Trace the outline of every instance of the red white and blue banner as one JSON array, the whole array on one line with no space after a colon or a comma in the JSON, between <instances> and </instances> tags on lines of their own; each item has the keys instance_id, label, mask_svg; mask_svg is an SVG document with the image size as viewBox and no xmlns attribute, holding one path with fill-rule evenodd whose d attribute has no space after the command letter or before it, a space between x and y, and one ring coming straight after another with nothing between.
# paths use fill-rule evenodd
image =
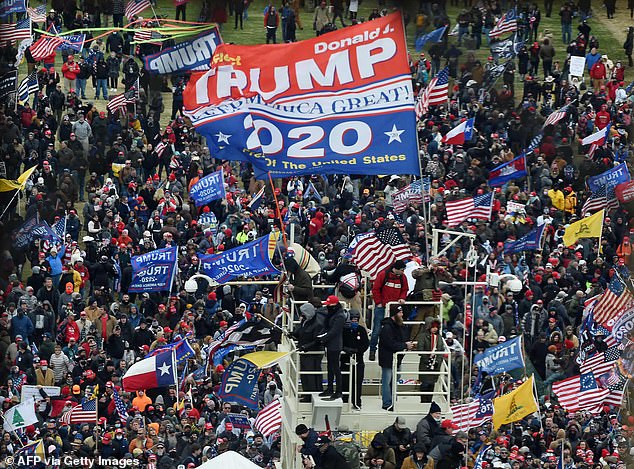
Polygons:
<instances>
[{"instance_id":1,"label":"red white and blue banner","mask_svg":"<svg viewBox=\"0 0 634 469\"><path fill-rule=\"evenodd\" d=\"M177 44L175 46L166 48L155 54L149 55L144 58L145 65L145 69L154 74L169 74L185 70L209 70L212 57L216 49L222 42L219 31L217 27L213 28L194 38Z\"/></svg>"},{"instance_id":2,"label":"red white and blue banner","mask_svg":"<svg viewBox=\"0 0 634 469\"><path fill-rule=\"evenodd\" d=\"M527 175L526 168L526 158L524 153L516 158L497 167L490 171L489 178L489 186L494 187L501 186L510 181L524 177Z\"/></svg>"},{"instance_id":3,"label":"red white and blue banner","mask_svg":"<svg viewBox=\"0 0 634 469\"><path fill-rule=\"evenodd\" d=\"M185 111L201 134L205 136L212 154L219 159L249 161L254 165L257 177L262 178L269 172L275 177L308 174L419 174L413 92L401 14L395 13L390 15L304 41L289 44L245 46L224 44L217 47L209 72L193 74L184 93Z\"/></svg>"},{"instance_id":4,"label":"red white and blue banner","mask_svg":"<svg viewBox=\"0 0 634 469\"><path fill-rule=\"evenodd\" d=\"M162 353L134 363L127 371L122 379L123 388L127 392L165 387L176 384L175 380L176 372L176 366L173 353Z\"/></svg>"},{"instance_id":5,"label":"red white and blue banner","mask_svg":"<svg viewBox=\"0 0 634 469\"><path fill-rule=\"evenodd\" d=\"M210 255L199 255L201 272L209 276L215 281L219 283L224 283L238 277L253 277L265 275L276 275L281 273L272 263L271 258L275 250L276 238L270 234L243 245L218 254Z\"/></svg>"},{"instance_id":6,"label":"red white and blue banner","mask_svg":"<svg viewBox=\"0 0 634 469\"><path fill-rule=\"evenodd\" d=\"M470 141L472 137L474 129L475 122L475 118L471 118L464 121L449 131L442 139L443 143L447 144L458 145L462 145L466 141Z\"/></svg>"},{"instance_id":7,"label":"red white and blue banner","mask_svg":"<svg viewBox=\"0 0 634 469\"><path fill-rule=\"evenodd\" d=\"M134 293L145 292L154 292L169 291L173 282L174 276L176 272L177 254L177 246L174 247L159 249L137 256L131 257L131 262L133 270L132 274L133 276L129 291Z\"/></svg>"},{"instance_id":8,"label":"red white and blue banner","mask_svg":"<svg viewBox=\"0 0 634 469\"><path fill-rule=\"evenodd\" d=\"M205 205L213 200L224 199L226 195L224 184L223 171L221 170L211 173L205 176L192 186L190 190L190 196L194 201L197 207Z\"/></svg>"}]
</instances>

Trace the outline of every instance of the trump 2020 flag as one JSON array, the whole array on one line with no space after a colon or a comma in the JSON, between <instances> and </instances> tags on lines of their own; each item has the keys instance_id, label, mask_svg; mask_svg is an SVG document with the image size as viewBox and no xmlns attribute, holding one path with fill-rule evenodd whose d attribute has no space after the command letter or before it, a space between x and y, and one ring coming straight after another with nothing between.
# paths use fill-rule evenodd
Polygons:
<instances>
[{"instance_id":1,"label":"trump 2020 flag","mask_svg":"<svg viewBox=\"0 0 634 469\"><path fill-rule=\"evenodd\" d=\"M201 179L190 188L190 196L194 201L196 206L201 206L218 199L224 199L226 196L223 173L222 169L201 178Z\"/></svg>"},{"instance_id":2,"label":"trump 2020 flag","mask_svg":"<svg viewBox=\"0 0 634 469\"><path fill-rule=\"evenodd\" d=\"M174 353L160 353L160 354L147 358L133 364L124 375L122 381L123 387L126 392L131 392L169 386L176 384L176 374L174 357Z\"/></svg>"},{"instance_id":3,"label":"trump 2020 flag","mask_svg":"<svg viewBox=\"0 0 634 469\"><path fill-rule=\"evenodd\" d=\"M128 292L157 292L170 290L176 270L177 254L177 246L174 247L159 249L137 256L132 257L131 261L133 272L132 271L133 278Z\"/></svg>"},{"instance_id":4,"label":"trump 2020 flag","mask_svg":"<svg viewBox=\"0 0 634 469\"><path fill-rule=\"evenodd\" d=\"M442 141L446 144L461 145L466 141L470 141L472 137L474 126L474 117L466 120L451 130L443 137Z\"/></svg>"},{"instance_id":5,"label":"trump 2020 flag","mask_svg":"<svg viewBox=\"0 0 634 469\"><path fill-rule=\"evenodd\" d=\"M259 409L257 381L260 375L260 371L257 366L247 360L241 358L232 362L226 369L223 375L218 396L220 399L238 403L246 406L252 409Z\"/></svg>"},{"instance_id":6,"label":"trump 2020 flag","mask_svg":"<svg viewBox=\"0 0 634 469\"><path fill-rule=\"evenodd\" d=\"M419 174L415 105L402 17L398 12L321 36L283 46L220 44L214 52L209 72L193 72L183 95L185 112L200 133L204 136L212 154L219 159L247 161L253 164L256 177L262 178L317 174Z\"/></svg>"},{"instance_id":7,"label":"trump 2020 flag","mask_svg":"<svg viewBox=\"0 0 634 469\"><path fill-rule=\"evenodd\" d=\"M479 372L483 371L491 375L496 375L505 372L524 367L524 362L521 344L521 336L488 349L474 357L474 364L478 365Z\"/></svg>"},{"instance_id":8,"label":"trump 2020 flag","mask_svg":"<svg viewBox=\"0 0 634 469\"><path fill-rule=\"evenodd\" d=\"M523 154L518 157L497 167L490 171L489 180L489 186L494 187L501 186L509 181L521 178L527 176L526 167L526 156Z\"/></svg>"},{"instance_id":9,"label":"trump 2020 flag","mask_svg":"<svg viewBox=\"0 0 634 469\"><path fill-rule=\"evenodd\" d=\"M219 254L215 255L199 255L201 272L209 276L215 281L219 283L224 283L238 277L253 277L265 275L276 275L281 272L274 267L271 261L271 257L274 251L277 238L274 234L270 234L253 241Z\"/></svg>"},{"instance_id":10,"label":"trump 2020 flag","mask_svg":"<svg viewBox=\"0 0 634 469\"><path fill-rule=\"evenodd\" d=\"M541 249L541 242L545 228L548 224L543 223L516 241L505 243L504 252L509 254L524 251L536 250Z\"/></svg>"}]
</instances>

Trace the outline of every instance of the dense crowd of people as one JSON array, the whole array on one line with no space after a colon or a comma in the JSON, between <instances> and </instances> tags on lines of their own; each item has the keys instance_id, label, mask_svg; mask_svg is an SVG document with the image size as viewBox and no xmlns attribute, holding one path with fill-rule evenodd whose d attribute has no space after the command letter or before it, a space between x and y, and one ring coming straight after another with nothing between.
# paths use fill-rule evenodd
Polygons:
<instances>
[{"instance_id":1,"label":"dense crowd of people","mask_svg":"<svg viewBox=\"0 0 634 469\"><path fill-rule=\"evenodd\" d=\"M443 39L411 61L412 80L418 92L446 65L452 81L447 106L433 106L418 122L422 174L429 178L428 200L396 212L392 196L411 182L410 177L337 175L298 177L277 181L274 188L256 179L249 164L216 160L182 111L186 74L165 78L148 74L139 59L161 46L132 44L132 32L93 41L79 54L64 52L39 62L26 55L29 71L37 70L38 94L24 103L4 103L0 115L0 152L7 179L13 180L31 166L38 166L22 197L2 192L2 264L0 268L0 393L4 413L20 402L23 386L37 385L37 423L15 432L4 431L0 444L1 467L27 443L42 439L46 455L132 459L143 468L194 467L228 450L238 451L260 467L271 467L280 458L280 437L234 427L226 415L243 413L252 420L258 412L217 397L224 369L240 352L228 354L220 365L209 365L205 355L212 340L243 319L281 324L290 299L307 302L295 312L300 324L293 332L303 371L320 371L325 357L327 373L302 377L302 390L329 399L342 399L363 410L364 370L370 360L382 369L382 409L393 411L393 354L402 351L442 352L446 355L421 355L417 388L429 413L411 430L402 417L375 435L362 457L343 457L331 435L298 425L304 468L345 468L361 461L369 468L393 469L478 467L511 468L551 467L602 468L634 468L632 452L634 417L631 407L606 405L597 413L564 409L552 391L552 384L577 374L585 301L604 291L632 260L630 216L625 206L609 205L600 239L586 238L569 247L562 243L566 226L584 217L583 206L592 195L584 181L631 159L633 97L625 82L625 68L632 65L634 28L629 28L623 60L608 57L591 31L590 2L566 3L558 11L546 0L545 16L560 15L566 54L553 48L552 33L540 27L540 8L527 2L517 5L518 36L527 42L496 77L502 58L491 56L483 64L476 55L509 2L480 2L458 13L455 39L449 26ZM464 432L442 412L433 395L442 361L451 355L451 399L482 394L484 385L500 393L511 385L507 374L481 382L472 366L475 354L522 335L527 359L540 388L540 414L494 431L489 422ZM311 269L284 246L272 261L286 274L282 290L253 284L209 286L202 281L195 292L185 290L185 281L199 271L199 255L223 252L274 231L287 233L313 257L317 269ZM180 369L180 385L129 394L120 382L128 367L157 348L187 337L196 353ZM348 249L356 234L395 228L412 253L369 279L367 316L362 306L362 276ZM447 201L494 192L490 220L467 219L452 230L475 235L476 263L469 262L470 240L458 240L442 257L430 257L431 230L447 228ZM171 292L130 293L133 256L178 245L178 274ZM61 29L102 26L123 24L123 1L115 0L103 12L87 1L81 10L65 1L49 10L45 25ZM270 5L265 14L266 42L274 42L281 17L284 42L295 40L295 27L301 28L298 3L284 3L278 12ZM357 23L358 2L316 5L312 24L317 35L329 31L335 21ZM222 167L227 197L196 208L188 190L202 177ZM490 170L518 156L526 149L528 175L492 189L487 183ZM480 282L491 272L515 275L523 284L520 292L503 287L476 287L466 296L455 280L471 280L474 269ZM19 228L34 217L63 228L59 239L33 239L25 246L16 245ZM418 35L452 23L443 4L426 4L413 18ZM60 424L59 416L93 392L97 399L98 419L95 423ZM265 369L258 380L258 401L263 407L282 393L279 369ZM547 223L540 250L508 254L504 245ZM475 135L462 145L444 145L442 137L467 118L475 118ZM102 100L135 88L136 102L113 115ZM579 140L610 125L605 144L591 150ZM585 57L587 81L569 75L571 56ZM242 28L249 4L241 0L230 5L236 28ZM441 307L411 309L406 300L441 301ZM554 125L543 126L547 116L566 105L566 115ZM409 261L417 262L411 289L405 271ZM171 115L160 91L172 90ZM264 203L249 204L264 187ZM599 334L592 338L598 350L606 338ZM319 283L336 285L335 290L313 288ZM7 47L3 57L15 57L15 48ZM418 319L419 325L404 327L407 319ZM367 21L383 14L376 8ZM609 18L615 7L606 4Z\"/></svg>"}]
</instances>

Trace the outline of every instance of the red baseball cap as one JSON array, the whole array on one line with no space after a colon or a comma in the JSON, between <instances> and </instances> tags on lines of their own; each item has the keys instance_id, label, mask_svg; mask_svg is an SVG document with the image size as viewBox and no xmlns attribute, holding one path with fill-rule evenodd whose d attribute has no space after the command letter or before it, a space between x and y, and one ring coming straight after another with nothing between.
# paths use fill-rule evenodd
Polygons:
<instances>
[{"instance_id":1,"label":"red baseball cap","mask_svg":"<svg viewBox=\"0 0 634 469\"><path fill-rule=\"evenodd\" d=\"M332 306L337 305L341 302L340 301L338 297L334 295L331 295L327 297L327 299L322 303L327 306Z\"/></svg>"},{"instance_id":2,"label":"red baseball cap","mask_svg":"<svg viewBox=\"0 0 634 469\"><path fill-rule=\"evenodd\" d=\"M459 427L450 420L448 419L441 422L441 428L446 429L450 429L448 428L455 429L459 429L457 428Z\"/></svg>"}]
</instances>

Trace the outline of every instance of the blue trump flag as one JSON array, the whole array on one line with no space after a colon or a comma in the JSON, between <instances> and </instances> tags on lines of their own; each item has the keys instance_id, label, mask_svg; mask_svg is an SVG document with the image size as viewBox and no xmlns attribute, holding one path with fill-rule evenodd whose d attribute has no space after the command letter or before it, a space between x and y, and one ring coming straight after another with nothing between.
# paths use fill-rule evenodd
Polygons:
<instances>
[{"instance_id":1,"label":"blue trump flag","mask_svg":"<svg viewBox=\"0 0 634 469\"><path fill-rule=\"evenodd\" d=\"M188 341L186 337L180 340L163 346L158 347L145 356L150 357L162 353L175 351L176 361L178 365L185 361L190 357L194 357L195 353Z\"/></svg>"},{"instance_id":2,"label":"blue trump flag","mask_svg":"<svg viewBox=\"0 0 634 469\"><path fill-rule=\"evenodd\" d=\"M524 360L521 348L521 336L520 336L488 349L484 352L475 356L474 362L478 367L480 372L485 372L491 375L495 375L513 370L519 368L524 367Z\"/></svg>"},{"instance_id":3,"label":"blue trump flag","mask_svg":"<svg viewBox=\"0 0 634 469\"><path fill-rule=\"evenodd\" d=\"M50 226L45 220L32 228L31 235L32 233L32 239L42 239L53 243L57 243L61 242L61 238L57 234Z\"/></svg>"},{"instance_id":4,"label":"blue trump flag","mask_svg":"<svg viewBox=\"0 0 634 469\"><path fill-rule=\"evenodd\" d=\"M605 188L607 200L611 199L615 197L614 192L615 187L619 184L630 181L630 176L626 163L622 163L596 176L589 177L587 180L587 184L590 190L594 194Z\"/></svg>"},{"instance_id":5,"label":"blue trump flag","mask_svg":"<svg viewBox=\"0 0 634 469\"><path fill-rule=\"evenodd\" d=\"M490 171L489 178L489 186L492 187L501 186L509 181L521 178L527 176L526 167L526 159L525 154L522 154L516 158L497 167Z\"/></svg>"},{"instance_id":6,"label":"blue trump flag","mask_svg":"<svg viewBox=\"0 0 634 469\"><path fill-rule=\"evenodd\" d=\"M474 464L473 469L484 469L484 467L485 457L487 453L492 447L492 445L484 445L479 451Z\"/></svg>"},{"instance_id":7,"label":"blue trump flag","mask_svg":"<svg viewBox=\"0 0 634 469\"><path fill-rule=\"evenodd\" d=\"M194 201L197 207L202 206L214 200L226 198L223 173L222 169L205 176L190 188L190 196Z\"/></svg>"},{"instance_id":8,"label":"blue trump flag","mask_svg":"<svg viewBox=\"0 0 634 469\"><path fill-rule=\"evenodd\" d=\"M259 368L255 365L247 360L240 358L229 365L224 372L218 393L218 397L223 400L228 400L248 407L252 409L258 409L258 392L257 383L260 372Z\"/></svg>"},{"instance_id":9,"label":"blue trump flag","mask_svg":"<svg viewBox=\"0 0 634 469\"><path fill-rule=\"evenodd\" d=\"M4 0L0 2L0 18L3 18L11 14L16 13L25 12L26 10L25 0Z\"/></svg>"},{"instance_id":10,"label":"blue trump flag","mask_svg":"<svg viewBox=\"0 0 634 469\"><path fill-rule=\"evenodd\" d=\"M425 44L425 43L430 42L441 42L447 27L446 25L442 27L428 33L419 35L415 41L415 47L417 52L420 52Z\"/></svg>"},{"instance_id":11,"label":"blue trump flag","mask_svg":"<svg viewBox=\"0 0 634 469\"><path fill-rule=\"evenodd\" d=\"M133 270L132 275L134 276L128 292L157 292L170 290L176 272L177 254L177 246L174 247L159 249L137 256L132 257L131 262Z\"/></svg>"},{"instance_id":12,"label":"blue trump flag","mask_svg":"<svg viewBox=\"0 0 634 469\"><path fill-rule=\"evenodd\" d=\"M517 240L512 242L505 243L504 252L509 254L523 251L536 250L541 249L541 242L544 231L547 224L544 223Z\"/></svg>"},{"instance_id":13,"label":"blue trump flag","mask_svg":"<svg viewBox=\"0 0 634 469\"><path fill-rule=\"evenodd\" d=\"M281 273L271 264L270 254L274 251L276 241L275 237L270 234L253 241L219 254L215 255L203 255L199 256L201 272L209 276L215 281L219 283L224 283L238 277L253 277L265 275L275 275Z\"/></svg>"},{"instance_id":14,"label":"blue trump flag","mask_svg":"<svg viewBox=\"0 0 634 469\"><path fill-rule=\"evenodd\" d=\"M16 249L23 249L27 247L32 242L33 238L33 228L38 225L39 221L38 213L34 212L33 214L29 216L15 234L13 244Z\"/></svg>"},{"instance_id":15,"label":"blue trump flag","mask_svg":"<svg viewBox=\"0 0 634 469\"><path fill-rule=\"evenodd\" d=\"M68 35L60 37L65 41L57 49L63 50L67 49L72 51L81 52L83 49L86 37L86 34L78 34L74 35Z\"/></svg>"},{"instance_id":16,"label":"blue trump flag","mask_svg":"<svg viewBox=\"0 0 634 469\"><path fill-rule=\"evenodd\" d=\"M217 233L218 226L218 222L216 216L214 212L208 211L210 212L205 212L200 215L198 221L199 226L203 227L203 229L208 228L212 231L214 235Z\"/></svg>"}]
</instances>

